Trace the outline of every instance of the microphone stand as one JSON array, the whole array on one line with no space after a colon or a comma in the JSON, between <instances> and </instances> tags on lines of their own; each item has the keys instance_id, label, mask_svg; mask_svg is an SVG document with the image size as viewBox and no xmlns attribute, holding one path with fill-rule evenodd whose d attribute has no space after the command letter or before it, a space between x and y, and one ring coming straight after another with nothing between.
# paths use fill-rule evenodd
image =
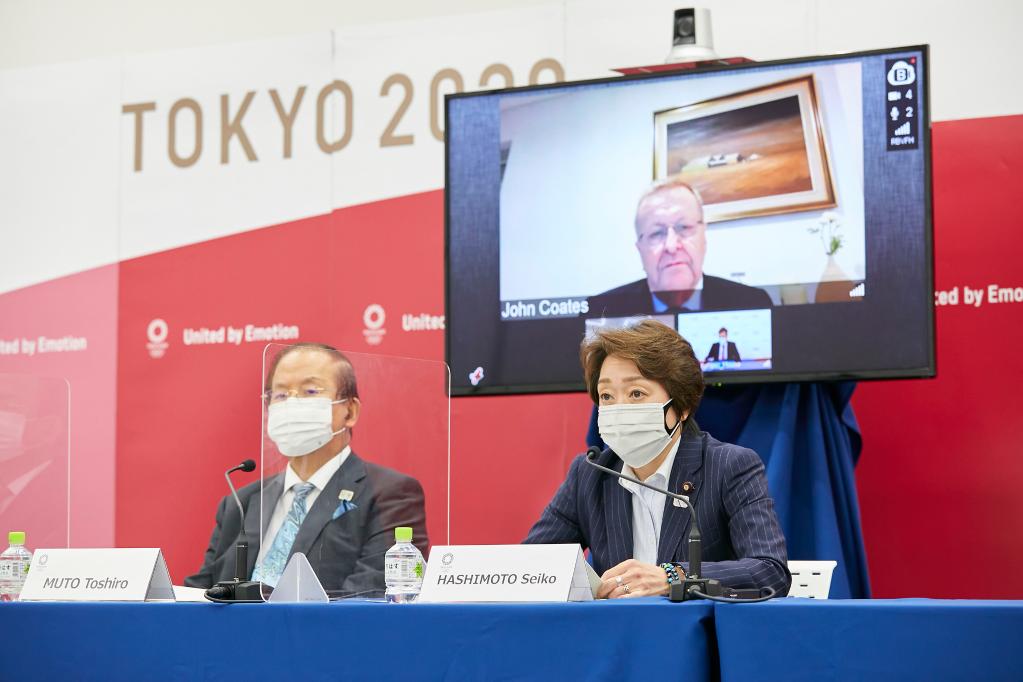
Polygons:
<instances>
[{"instance_id":1,"label":"microphone stand","mask_svg":"<svg viewBox=\"0 0 1023 682\"><path fill-rule=\"evenodd\" d=\"M688 542L689 569L682 582L671 584L669 588L669 601L676 602L707 598L714 600L718 598L730 599L743 596L743 590L731 590L721 585L720 580L701 578L702 543L696 510L689 497L671 492L646 483L640 480L596 463L595 458L603 453L598 447L592 446L587 450L585 459L588 464L601 471L619 478L624 479L679 501L689 510L691 521ZM759 597L759 589L754 592Z\"/></svg>"},{"instance_id":2,"label":"microphone stand","mask_svg":"<svg viewBox=\"0 0 1023 682\"><path fill-rule=\"evenodd\" d=\"M239 470L251 473L255 468L254 460L246 460L238 465L226 471L224 475L240 514L241 524L235 554L235 579L228 581L220 581L206 591L205 595L208 600L220 603L257 603L265 601L263 595L263 585L258 581L243 580L242 578L247 572L247 564L248 542L245 530L245 512L229 474Z\"/></svg>"}]
</instances>

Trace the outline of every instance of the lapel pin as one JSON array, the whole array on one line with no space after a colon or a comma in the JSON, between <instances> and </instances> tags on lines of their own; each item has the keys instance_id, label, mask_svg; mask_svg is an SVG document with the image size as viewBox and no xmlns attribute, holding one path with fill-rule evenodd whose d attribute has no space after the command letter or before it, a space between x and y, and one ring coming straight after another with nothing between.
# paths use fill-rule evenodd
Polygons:
<instances>
[{"instance_id":1,"label":"lapel pin","mask_svg":"<svg viewBox=\"0 0 1023 682\"><path fill-rule=\"evenodd\" d=\"M345 502L349 502L353 500L354 495L353 491L346 489L342 489L339 494L338 499Z\"/></svg>"},{"instance_id":2,"label":"lapel pin","mask_svg":"<svg viewBox=\"0 0 1023 682\"><path fill-rule=\"evenodd\" d=\"M681 487L683 494L689 494L695 491L695 485L689 481L685 481Z\"/></svg>"}]
</instances>

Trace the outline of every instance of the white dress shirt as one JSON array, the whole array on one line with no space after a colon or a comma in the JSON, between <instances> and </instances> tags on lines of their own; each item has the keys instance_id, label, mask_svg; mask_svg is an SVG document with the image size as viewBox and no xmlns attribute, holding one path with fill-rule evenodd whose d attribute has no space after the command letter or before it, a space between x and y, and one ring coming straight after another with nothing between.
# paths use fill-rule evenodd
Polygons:
<instances>
[{"instance_id":1,"label":"white dress shirt","mask_svg":"<svg viewBox=\"0 0 1023 682\"><path fill-rule=\"evenodd\" d=\"M659 540L665 507L666 497L662 494L620 478L619 483L632 493L633 522L633 558L644 563L656 564ZM681 441L680 437L674 444L665 459L655 472L643 482L667 490L672 466ZM622 473L642 480L628 464L623 465Z\"/></svg>"},{"instance_id":2,"label":"white dress shirt","mask_svg":"<svg viewBox=\"0 0 1023 682\"><path fill-rule=\"evenodd\" d=\"M292 506L294 498L294 487L304 482L295 472L289 463L284 476L284 491L277 502L260 546L257 558L257 565L261 562L272 545L275 538ZM346 446L342 451L322 465L308 480L314 487L308 494L305 501L307 513L311 509L314 503L329 481L340 468L351 452L350 446Z\"/></svg>"}]
</instances>

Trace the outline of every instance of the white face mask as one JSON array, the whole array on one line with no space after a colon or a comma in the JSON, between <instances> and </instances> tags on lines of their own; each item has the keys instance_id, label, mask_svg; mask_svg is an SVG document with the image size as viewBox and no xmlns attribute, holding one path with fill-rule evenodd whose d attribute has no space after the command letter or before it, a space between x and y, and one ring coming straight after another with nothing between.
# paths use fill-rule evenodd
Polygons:
<instances>
[{"instance_id":1,"label":"white face mask","mask_svg":"<svg viewBox=\"0 0 1023 682\"><path fill-rule=\"evenodd\" d=\"M644 466L657 457L668 445L681 424L681 419L669 433L665 424L666 407L671 403L670 399L663 404L652 403L612 405L603 405L598 407L598 427L601 438L624 462L634 469Z\"/></svg>"},{"instance_id":2,"label":"white face mask","mask_svg":"<svg viewBox=\"0 0 1023 682\"><path fill-rule=\"evenodd\" d=\"M304 398L290 397L283 402L271 404L268 409L267 431L269 436L275 443L281 454L290 457L304 456L327 444L334 436L343 432L345 427L336 432L332 431L332 404L347 402L347 399L331 401L327 397Z\"/></svg>"}]
</instances>

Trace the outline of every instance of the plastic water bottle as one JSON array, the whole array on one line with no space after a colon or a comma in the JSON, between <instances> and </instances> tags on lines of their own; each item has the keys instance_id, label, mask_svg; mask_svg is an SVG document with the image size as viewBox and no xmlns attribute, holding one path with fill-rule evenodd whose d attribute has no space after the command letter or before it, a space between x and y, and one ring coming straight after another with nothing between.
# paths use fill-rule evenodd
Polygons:
<instances>
[{"instance_id":1,"label":"plastic water bottle","mask_svg":"<svg viewBox=\"0 0 1023 682\"><path fill-rule=\"evenodd\" d=\"M411 603L418 597L422 585L425 568L423 556L416 546L412 544L413 529L409 527L399 527L394 530L396 544L385 553L385 582L386 586L385 597L388 603Z\"/></svg>"},{"instance_id":2,"label":"plastic water bottle","mask_svg":"<svg viewBox=\"0 0 1023 682\"><path fill-rule=\"evenodd\" d=\"M24 547L25 539L25 533L21 531L11 531L8 536L10 545L0 556L0 601L15 601L19 599L21 591L27 576L33 554Z\"/></svg>"}]
</instances>

